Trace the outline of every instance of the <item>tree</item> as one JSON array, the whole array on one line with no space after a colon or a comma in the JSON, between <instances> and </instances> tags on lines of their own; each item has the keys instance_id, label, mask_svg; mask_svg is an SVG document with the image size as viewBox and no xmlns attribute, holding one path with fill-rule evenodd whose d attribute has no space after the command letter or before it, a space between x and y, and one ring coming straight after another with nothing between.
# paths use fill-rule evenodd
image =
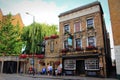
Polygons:
<instances>
[{"instance_id":1,"label":"tree","mask_svg":"<svg viewBox=\"0 0 120 80\"><path fill-rule=\"evenodd\" d=\"M15 19L13 19L11 14L8 14L4 20L5 21L0 21L0 53L5 54L20 54L21 52L22 46L21 33L20 28L18 24L14 26L12 23L12 21Z\"/></svg>"},{"instance_id":2,"label":"tree","mask_svg":"<svg viewBox=\"0 0 120 80\"><path fill-rule=\"evenodd\" d=\"M22 38L24 42L24 48L25 46L24 52L27 54L31 54L36 53L37 54L41 53L41 47L40 47L36 45L41 44L44 39L45 36L49 36L53 34L58 34L57 30L57 26L55 25L50 25L43 23L44 24L34 23L28 26L24 27L23 32Z\"/></svg>"}]
</instances>

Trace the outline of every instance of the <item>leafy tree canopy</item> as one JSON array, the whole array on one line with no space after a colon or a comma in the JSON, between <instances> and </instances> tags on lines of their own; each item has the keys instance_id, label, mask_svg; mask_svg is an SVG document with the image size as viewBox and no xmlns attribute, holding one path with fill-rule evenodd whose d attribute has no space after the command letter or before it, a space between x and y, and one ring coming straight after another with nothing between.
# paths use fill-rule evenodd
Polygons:
<instances>
[{"instance_id":1,"label":"leafy tree canopy","mask_svg":"<svg viewBox=\"0 0 120 80\"><path fill-rule=\"evenodd\" d=\"M35 23L34 21L34 23L28 26L24 27L23 32L22 38L24 42L24 51L26 54L30 54L34 53L39 54L41 53L41 47L40 46L36 46L41 43L42 43L43 40L45 36L49 36L53 34L58 34L57 29L57 25L50 25L43 23Z\"/></svg>"},{"instance_id":2,"label":"leafy tree canopy","mask_svg":"<svg viewBox=\"0 0 120 80\"><path fill-rule=\"evenodd\" d=\"M21 53L22 45L23 44L21 38L21 34L20 27L17 23L17 25L13 25L12 22L14 19L13 19L11 14L9 14L3 19L5 20L0 21L0 54L20 54Z\"/></svg>"}]
</instances>

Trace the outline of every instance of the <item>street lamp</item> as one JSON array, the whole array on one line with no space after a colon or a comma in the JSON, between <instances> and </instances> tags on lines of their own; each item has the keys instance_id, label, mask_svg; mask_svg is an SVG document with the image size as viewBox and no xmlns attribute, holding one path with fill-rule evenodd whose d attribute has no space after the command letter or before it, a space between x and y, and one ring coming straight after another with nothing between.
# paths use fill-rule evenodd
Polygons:
<instances>
[{"instance_id":1,"label":"street lamp","mask_svg":"<svg viewBox=\"0 0 120 80\"><path fill-rule=\"evenodd\" d=\"M33 77L35 72L35 69L34 69L34 50L31 51L33 52L33 57L32 58L33 58L33 60L32 60L32 65L33 65ZM33 27L34 27L35 25L34 25L35 24L35 16L27 12L26 12L27 15L29 15L33 17ZM33 43L34 42L34 38L32 40L33 41L32 43L32 47L35 45ZM35 36L33 35L35 33L34 30L33 30L33 34L32 35ZM33 28L33 29L35 29ZM32 48L33 49L33 48Z\"/></svg>"}]
</instances>

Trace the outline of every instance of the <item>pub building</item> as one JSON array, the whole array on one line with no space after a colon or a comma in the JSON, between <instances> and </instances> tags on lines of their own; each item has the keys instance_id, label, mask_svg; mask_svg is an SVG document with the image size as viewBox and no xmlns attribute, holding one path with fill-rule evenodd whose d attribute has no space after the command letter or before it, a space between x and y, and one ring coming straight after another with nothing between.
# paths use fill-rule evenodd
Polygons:
<instances>
[{"instance_id":1,"label":"pub building","mask_svg":"<svg viewBox=\"0 0 120 80\"><path fill-rule=\"evenodd\" d=\"M76 8L62 13L59 16L59 33L60 31L59 38L59 53L57 53L61 56L59 56L62 62L62 73L65 75L73 75L88 76L92 76L107 77L110 75L111 61L110 44L109 39L109 35L107 32L103 15L103 12L102 7L99 1L95 1L95 2L79 7Z\"/></svg>"}]
</instances>

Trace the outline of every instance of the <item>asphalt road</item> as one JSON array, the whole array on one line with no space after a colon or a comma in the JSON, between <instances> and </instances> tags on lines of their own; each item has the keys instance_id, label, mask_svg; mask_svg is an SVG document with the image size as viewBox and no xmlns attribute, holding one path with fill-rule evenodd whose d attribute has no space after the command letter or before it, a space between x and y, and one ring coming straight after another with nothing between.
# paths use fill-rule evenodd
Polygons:
<instances>
[{"instance_id":1,"label":"asphalt road","mask_svg":"<svg viewBox=\"0 0 120 80\"><path fill-rule=\"evenodd\" d=\"M90 77L81 77L77 76L79 77L75 76L56 76L58 77L53 76L49 76L45 75L47 76L43 75L35 75L35 76L23 74L22 75L20 74L0 74L0 80L117 80L119 79L105 78L96 78L92 77L94 78Z\"/></svg>"},{"instance_id":2,"label":"asphalt road","mask_svg":"<svg viewBox=\"0 0 120 80\"><path fill-rule=\"evenodd\" d=\"M59 79L54 79L44 78L40 78L32 77L24 76L13 74L0 74L0 80L61 80Z\"/></svg>"}]
</instances>

